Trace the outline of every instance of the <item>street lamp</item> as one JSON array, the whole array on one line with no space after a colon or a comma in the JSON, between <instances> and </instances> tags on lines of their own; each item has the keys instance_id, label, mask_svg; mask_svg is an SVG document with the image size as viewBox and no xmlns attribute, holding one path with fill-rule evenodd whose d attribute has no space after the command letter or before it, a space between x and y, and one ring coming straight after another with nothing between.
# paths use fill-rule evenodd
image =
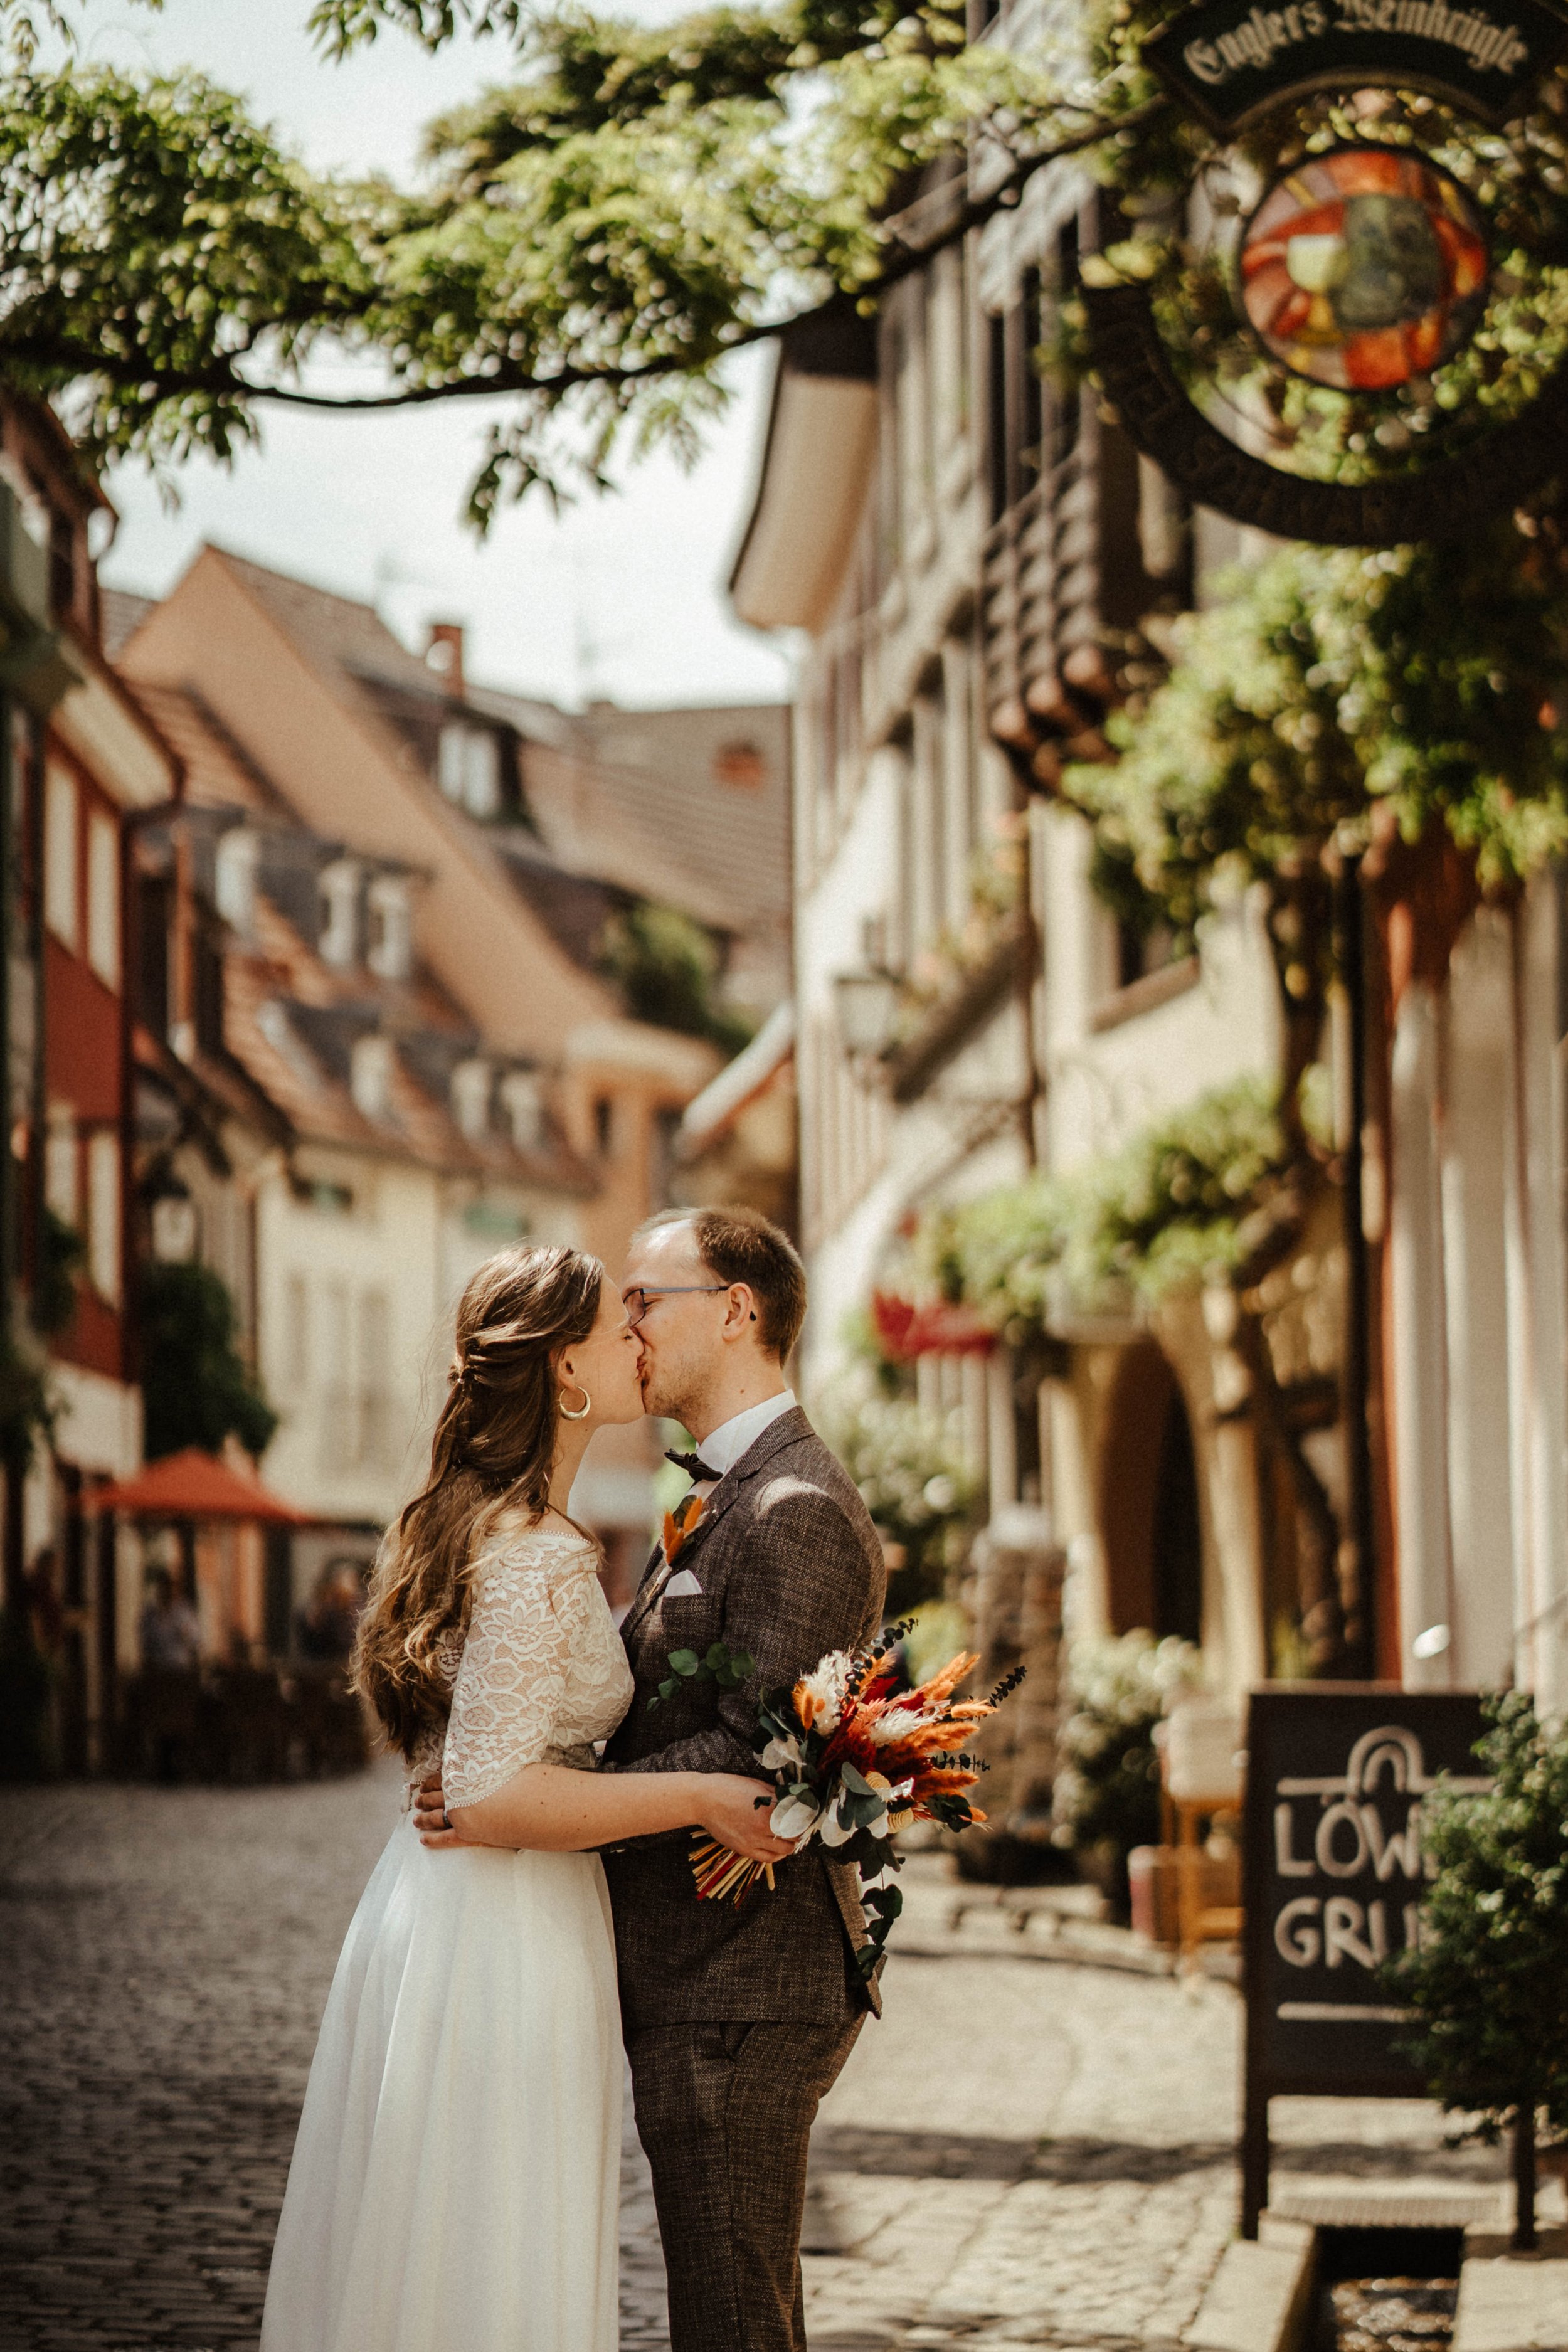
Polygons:
<instances>
[{"instance_id":1,"label":"street lamp","mask_svg":"<svg viewBox=\"0 0 1568 2352\"><path fill-rule=\"evenodd\" d=\"M837 1024L844 1048L854 1058L870 1060L884 1055L894 1040L900 1006L900 984L895 974L877 965L836 974L832 982Z\"/></svg>"}]
</instances>

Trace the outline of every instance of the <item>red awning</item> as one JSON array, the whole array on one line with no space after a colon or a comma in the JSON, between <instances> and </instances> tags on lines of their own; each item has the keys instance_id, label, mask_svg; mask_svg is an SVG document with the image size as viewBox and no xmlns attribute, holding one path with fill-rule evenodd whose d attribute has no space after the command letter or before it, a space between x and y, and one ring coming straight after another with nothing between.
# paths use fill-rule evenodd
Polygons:
<instances>
[{"instance_id":1,"label":"red awning","mask_svg":"<svg viewBox=\"0 0 1568 2352\"><path fill-rule=\"evenodd\" d=\"M245 1520L299 1526L315 1524L313 1515L289 1505L260 1483L238 1474L219 1458L193 1446L155 1462L132 1478L101 1489L89 1498L99 1508L145 1519Z\"/></svg>"},{"instance_id":2,"label":"red awning","mask_svg":"<svg viewBox=\"0 0 1568 2352\"><path fill-rule=\"evenodd\" d=\"M997 1332L966 1307L938 1300L918 1303L885 1292L874 1293L870 1307L878 1339L886 1355L894 1361L908 1360L922 1355L948 1353L989 1355L998 1345Z\"/></svg>"}]
</instances>

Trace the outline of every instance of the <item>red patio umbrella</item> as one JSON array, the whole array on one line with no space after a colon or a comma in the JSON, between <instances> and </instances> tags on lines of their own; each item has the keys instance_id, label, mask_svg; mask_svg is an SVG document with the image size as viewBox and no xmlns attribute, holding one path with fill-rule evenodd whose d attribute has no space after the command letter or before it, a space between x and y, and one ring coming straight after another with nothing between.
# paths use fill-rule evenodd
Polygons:
<instances>
[{"instance_id":1,"label":"red patio umbrella","mask_svg":"<svg viewBox=\"0 0 1568 2352\"><path fill-rule=\"evenodd\" d=\"M192 1446L153 1463L134 1476L98 1491L89 1500L100 1509L119 1511L142 1519L254 1521L295 1526L317 1524L314 1515L290 1505L258 1481L240 1475L221 1459Z\"/></svg>"}]
</instances>

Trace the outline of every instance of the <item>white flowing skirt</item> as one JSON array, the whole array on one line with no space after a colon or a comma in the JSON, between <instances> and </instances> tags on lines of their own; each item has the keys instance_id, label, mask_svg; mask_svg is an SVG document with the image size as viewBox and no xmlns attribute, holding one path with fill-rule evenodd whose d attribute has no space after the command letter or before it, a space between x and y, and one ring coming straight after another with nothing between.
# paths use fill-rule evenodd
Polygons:
<instances>
[{"instance_id":1,"label":"white flowing skirt","mask_svg":"<svg viewBox=\"0 0 1568 2352\"><path fill-rule=\"evenodd\" d=\"M614 1949L605 1876L596 1855L424 1848L406 1817L394 1832L360 1902L337 1967L312 2066L273 2256L260 2352L616 2352L622 2060Z\"/></svg>"}]
</instances>

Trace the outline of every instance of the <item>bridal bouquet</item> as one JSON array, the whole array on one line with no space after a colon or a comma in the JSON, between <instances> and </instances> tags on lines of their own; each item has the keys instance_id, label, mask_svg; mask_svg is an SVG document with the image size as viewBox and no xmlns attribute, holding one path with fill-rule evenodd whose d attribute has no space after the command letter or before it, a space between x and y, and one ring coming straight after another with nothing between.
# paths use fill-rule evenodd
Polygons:
<instances>
[{"instance_id":1,"label":"bridal bouquet","mask_svg":"<svg viewBox=\"0 0 1568 2352\"><path fill-rule=\"evenodd\" d=\"M832 1652L794 1685L763 1693L753 1738L762 1778L771 1780L779 1796L769 1821L775 1836L795 1841L798 1852L817 1837L836 1860L858 1865L869 1936L858 1958L862 1979L871 1975L902 1906L902 1893L889 1881L901 1861L892 1838L913 1821L925 1819L958 1832L987 1817L966 1796L984 1768L962 1744L1000 1706L1024 1675L1019 1667L983 1699L955 1701L952 1694L977 1662L975 1654L961 1654L919 1688L900 1690L899 1644L908 1625L894 1625L856 1652ZM760 1877L773 1885L772 1866L752 1862L699 1832L691 1862L700 1898L741 1900ZM663 1696L674 1692L682 1678L710 1678L732 1690L752 1669L752 1659L717 1643L701 1658L692 1652L673 1652Z\"/></svg>"}]
</instances>

